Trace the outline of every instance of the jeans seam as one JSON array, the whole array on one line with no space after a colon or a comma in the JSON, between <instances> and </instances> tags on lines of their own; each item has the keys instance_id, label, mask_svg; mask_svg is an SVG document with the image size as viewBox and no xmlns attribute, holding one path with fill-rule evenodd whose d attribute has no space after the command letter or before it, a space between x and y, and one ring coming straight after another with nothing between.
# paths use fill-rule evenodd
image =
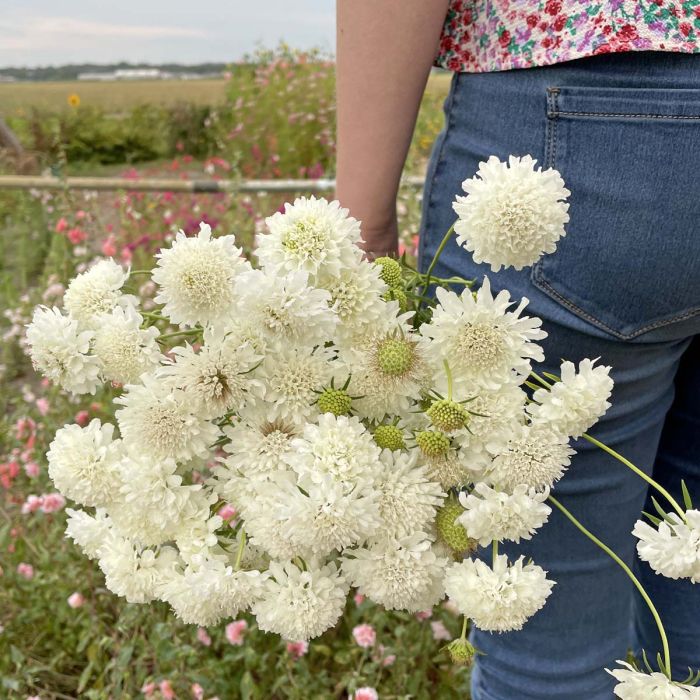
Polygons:
<instances>
[{"instance_id":1,"label":"jeans seam","mask_svg":"<svg viewBox=\"0 0 700 700\"><path fill-rule=\"evenodd\" d=\"M640 118L649 119L664 119L687 120L700 120L700 115L680 115L658 114L652 114L616 113L573 111L558 111L555 106L555 111L548 112L548 116L554 118L558 116L565 116L574 115L579 116L602 117Z\"/></svg>"}]
</instances>

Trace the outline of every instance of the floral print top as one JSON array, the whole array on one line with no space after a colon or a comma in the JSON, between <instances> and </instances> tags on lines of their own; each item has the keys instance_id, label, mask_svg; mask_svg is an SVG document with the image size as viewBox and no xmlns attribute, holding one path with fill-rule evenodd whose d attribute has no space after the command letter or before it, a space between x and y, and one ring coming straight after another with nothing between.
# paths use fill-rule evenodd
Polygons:
<instances>
[{"instance_id":1,"label":"floral print top","mask_svg":"<svg viewBox=\"0 0 700 700\"><path fill-rule=\"evenodd\" d=\"M603 53L651 50L699 53L698 37L700 33L700 0L451 0L442 34L436 65L456 72L487 72L547 65Z\"/></svg>"}]
</instances>

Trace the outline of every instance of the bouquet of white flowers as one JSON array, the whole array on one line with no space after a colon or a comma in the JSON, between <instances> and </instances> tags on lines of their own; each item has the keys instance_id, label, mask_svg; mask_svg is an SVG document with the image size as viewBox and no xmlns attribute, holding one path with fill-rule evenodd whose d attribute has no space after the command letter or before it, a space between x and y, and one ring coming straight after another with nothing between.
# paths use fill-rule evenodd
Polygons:
<instances>
[{"instance_id":1,"label":"bouquet of white flowers","mask_svg":"<svg viewBox=\"0 0 700 700\"><path fill-rule=\"evenodd\" d=\"M562 363L560 376L533 374L531 364L545 359L538 342L546 336L539 319L525 315L527 300L514 302L505 290L494 295L486 278L474 293L468 280L434 278L435 259L425 275L390 257L368 262L360 248L360 224L335 202L300 198L266 220L269 233L258 236L254 268L230 235L214 237L205 223L193 238L179 233L170 248L159 252L152 274L158 311L140 311L138 299L121 291L131 274L111 260L102 260L70 282L63 309L37 308L27 335L35 368L73 394L92 393L105 382L115 386L116 424L69 425L58 431L48 454L50 476L60 492L85 508L70 511L67 533L103 569L108 589L132 602L167 601L181 621L206 626L249 609L260 628L296 642L318 636L339 621L351 586L387 610L429 610L446 597L478 628L499 632L519 629L545 604L554 583L537 563L498 554L499 541L529 539L547 520L553 504L572 517L550 494L550 488L563 477L573 453L568 441L585 433L607 409L613 383L606 365ZM536 169L531 157L485 162L453 206L459 218L451 232L478 261L521 269L554 250L568 220L567 190L557 171ZM640 554L663 574L700 579L700 513L678 511L651 525L639 522ZM696 689L670 682L668 648L652 676L630 666L615 671L620 697L640 697L633 688L668 688L664 697L689 697ZM466 662L475 653L464 634L448 646L454 660ZM478 545L494 547L491 561L470 557Z\"/></svg>"}]
</instances>

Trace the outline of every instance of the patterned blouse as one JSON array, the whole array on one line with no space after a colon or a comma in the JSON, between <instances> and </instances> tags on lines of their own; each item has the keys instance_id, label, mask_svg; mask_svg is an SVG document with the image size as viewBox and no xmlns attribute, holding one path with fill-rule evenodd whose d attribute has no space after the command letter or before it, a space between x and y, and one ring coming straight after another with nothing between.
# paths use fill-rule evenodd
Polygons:
<instances>
[{"instance_id":1,"label":"patterned blouse","mask_svg":"<svg viewBox=\"0 0 700 700\"><path fill-rule=\"evenodd\" d=\"M451 0L442 34L436 65L456 72L487 72L547 65L602 53L650 50L700 53L700 0Z\"/></svg>"}]
</instances>

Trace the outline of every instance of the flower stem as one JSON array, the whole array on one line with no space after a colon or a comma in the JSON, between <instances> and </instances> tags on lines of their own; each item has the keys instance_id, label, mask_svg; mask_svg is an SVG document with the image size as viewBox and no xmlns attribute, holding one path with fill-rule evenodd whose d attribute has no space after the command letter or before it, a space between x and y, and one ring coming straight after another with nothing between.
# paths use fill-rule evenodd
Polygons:
<instances>
[{"instance_id":1,"label":"flower stem","mask_svg":"<svg viewBox=\"0 0 700 700\"><path fill-rule=\"evenodd\" d=\"M603 450L612 456L630 469L641 478L653 487L668 500L669 503L680 516L683 522L687 521L685 512L677 502L665 488L631 462L613 449L588 434L584 433L582 437Z\"/></svg>"},{"instance_id":2,"label":"flower stem","mask_svg":"<svg viewBox=\"0 0 700 700\"><path fill-rule=\"evenodd\" d=\"M435 267L443 251L451 237L454 231L454 222L446 233L438 247L425 274L425 279L424 288L427 293L429 289L431 278L431 274Z\"/></svg>"},{"instance_id":3,"label":"flower stem","mask_svg":"<svg viewBox=\"0 0 700 700\"><path fill-rule=\"evenodd\" d=\"M144 274L148 275L152 274L153 270L132 270L128 273L131 275L144 275Z\"/></svg>"},{"instance_id":4,"label":"flower stem","mask_svg":"<svg viewBox=\"0 0 700 700\"><path fill-rule=\"evenodd\" d=\"M492 545L492 559L493 567L495 567L498 557L499 544L498 540L493 540Z\"/></svg>"},{"instance_id":5,"label":"flower stem","mask_svg":"<svg viewBox=\"0 0 700 700\"><path fill-rule=\"evenodd\" d=\"M468 624L468 618L465 614L463 617L463 622L461 634L460 638L461 640L465 640L466 639Z\"/></svg>"},{"instance_id":6,"label":"flower stem","mask_svg":"<svg viewBox=\"0 0 700 700\"><path fill-rule=\"evenodd\" d=\"M452 401L453 389L453 380L451 371L447 360L443 360L443 364L445 369L447 380L447 397L448 401Z\"/></svg>"},{"instance_id":7,"label":"flower stem","mask_svg":"<svg viewBox=\"0 0 700 700\"><path fill-rule=\"evenodd\" d=\"M663 647L664 659L664 672L670 678L670 654L667 636L658 612L642 585L625 562L611 549L584 527L582 523L555 498L550 495L547 499L555 506L587 537L599 547L615 561L625 572L635 586L646 603L655 621L661 637Z\"/></svg>"},{"instance_id":8,"label":"flower stem","mask_svg":"<svg viewBox=\"0 0 700 700\"><path fill-rule=\"evenodd\" d=\"M238 570L241 562L246 542L246 535L245 530L241 529L240 540L234 564L234 570Z\"/></svg>"}]
</instances>

